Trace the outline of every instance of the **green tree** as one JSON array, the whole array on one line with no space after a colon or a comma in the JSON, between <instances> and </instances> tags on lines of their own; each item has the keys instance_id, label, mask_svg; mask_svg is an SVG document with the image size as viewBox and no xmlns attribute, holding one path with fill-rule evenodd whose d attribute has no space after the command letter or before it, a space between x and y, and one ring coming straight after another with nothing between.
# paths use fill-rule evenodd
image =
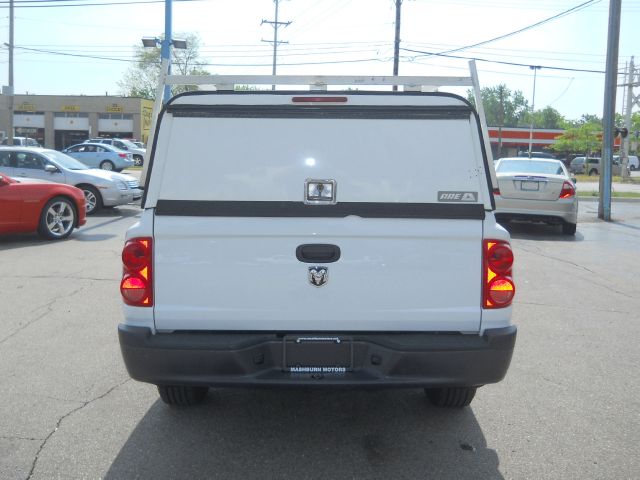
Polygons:
<instances>
[{"instance_id":1,"label":"green tree","mask_svg":"<svg viewBox=\"0 0 640 480\"><path fill-rule=\"evenodd\" d=\"M533 115L533 124L535 128L554 129L562 129L568 127L568 123L559 112L551 107L547 106L544 110L536 110ZM525 117L526 124L531 124L531 114L529 113Z\"/></svg>"},{"instance_id":2,"label":"green tree","mask_svg":"<svg viewBox=\"0 0 640 480\"><path fill-rule=\"evenodd\" d=\"M481 93L487 124L491 126L504 126L511 127L524 126L523 121L529 109L528 103L521 91L511 91L503 84L493 87L486 87L481 89ZM475 100L472 90L467 91L467 99L475 106Z\"/></svg>"},{"instance_id":3,"label":"green tree","mask_svg":"<svg viewBox=\"0 0 640 480\"><path fill-rule=\"evenodd\" d=\"M576 128L588 124L598 124L602 129L602 119L596 115L592 114L583 114L580 119L567 121L567 128Z\"/></svg>"},{"instance_id":4,"label":"green tree","mask_svg":"<svg viewBox=\"0 0 640 480\"><path fill-rule=\"evenodd\" d=\"M556 143L550 147L556 152L575 153L584 153L589 156L593 151L598 151L602 141L601 139L602 127L600 123L594 122L590 123L585 123L577 127L567 128L563 134L556 138Z\"/></svg>"},{"instance_id":5,"label":"green tree","mask_svg":"<svg viewBox=\"0 0 640 480\"><path fill-rule=\"evenodd\" d=\"M135 53L136 62L128 69L123 78L118 84L122 94L126 96L139 97L153 100L157 89L161 63L161 56L160 47L147 48L142 46L135 46ZM171 48L172 60L172 73L183 75L211 75L204 67L205 63L199 56L200 40L198 34L177 34L176 38L184 38L188 44L186 49ZM199 90L197 85L172 85L171 90L173 95L187 91Z\"/></svg>"},{"instance_id":6,"label":"green tree","mask_svg":"<svg viewBox=\"0 0 640 480\"><path fill-rule=\"evenodd\" d=\"M631 117L631 127L629 135L630 135L631 139L637 143L640 141L640 112L634 112Z\"/></svg>"}]
</instances>

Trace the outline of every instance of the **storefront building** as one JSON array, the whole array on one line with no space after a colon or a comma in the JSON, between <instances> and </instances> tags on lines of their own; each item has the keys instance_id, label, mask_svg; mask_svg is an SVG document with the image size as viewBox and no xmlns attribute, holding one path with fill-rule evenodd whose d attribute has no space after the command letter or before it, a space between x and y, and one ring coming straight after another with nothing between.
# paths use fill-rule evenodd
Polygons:
<instances>
[{"instance_id":1,"label":"storefront building","mask_svg":"<svg viewBox=\"0 0 640 480\"><path fill-rule=\"evenodd\" d=\"M517 156L519 152L528 151L530 143L533 151L547 151L553 153L552 146L557 141L555 140L565 132L561 129L543 129L535 128L531 131L529 128L507 127L493 127L489 126L488 132L492 150L493 158L496 159L504 157ZM619 136L614 138L614 149L619 149L621 140Z\"/></svg>"},{"instance_id":2,"label":"storefront building","mask_svg":"<svg viewBox=\"0 0 640 480\"><path fill-rule=\"evenodd\" d=\"M139 140L146 143L149 133L153 102L145 99L107 96L61 96L15 95L13 102L13 118L14 136L32 138L45 147L59 150L93 137L126 138ZM2 95L0 99L0 140L8 137L10 114L9 97Z\"/></svg>"}]
</instances>

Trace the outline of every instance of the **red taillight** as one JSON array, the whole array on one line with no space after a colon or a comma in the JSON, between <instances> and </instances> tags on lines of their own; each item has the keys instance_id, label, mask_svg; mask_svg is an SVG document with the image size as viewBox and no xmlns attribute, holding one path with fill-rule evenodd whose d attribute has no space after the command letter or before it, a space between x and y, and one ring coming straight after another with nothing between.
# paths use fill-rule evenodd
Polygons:
<instances>
[{"instance_id":1,"label":"red taillight","mask_svg":"<svg viewBox=\"0 0 640 480\"><path fill-rule=\"evenodd\" d=\"M510 271L513 263L513 253L508 243L489 242L494 244L487 250L487 262L490 269L497 273L503 274Z\"/></svg>"},{"instance_id":2,"label":"red taillight","mask_svg":"<svg viewBox=\"0 0 640 480\"><path fill-rule=\"evenodd\" d=\"M495 187L497 188L493 188L493 195L500 195L500 191L499 188Z\"/></svg>"},{"instance_id":3,"label":"red taillight","mask_svg":"<svg viewBox=\"0 0 640 480\"><path fill-rule=\"evenodd\" d=\"M567 181L564 181L559 197L561 199L566 198L570 198L574 196L576 192L573 184Z\"/></svg>"},{"instance_id":4,"label":"red taillight","mask_svg":"<svg viewBox=\"0 0 640 480\"><path fill-rule=\"evenodd\" d=\"M488 290L488 299L492 306L487 305L485 308L495 308L507 306L512 301L515 291L515 287L511 279L507 278L497 278L489 283Z\"/></svg>"},{"instance_id":5,"label":"red taillight","mask_svg":"<svg viewBox=\"0 0 640 480\"><path fill-rule=\"evenodd\" d=\"M509 306L513 299L515 292L515 286L512 279L513 252L508 242L500 240L485 240L483 247L483 309L503 308Z\"/></svg>"},{"instance_id":6,"label":"red taillight","mask_svg":"<svg viewBox=\"0 0 640 480\"><path fill-rule=\"evenodd\" d=\"M122 252L123 270L123 277L120 285L120 289L123 300L127 305L145 307L153 306L152 258L152 240L149 236L127 240Z\"/></svg>"},{"instance_id":7,"label":"red taillight","mask_svg":"<svg viewBox=\"0 0 640 480\"><path fill-rule=\"evenodd\" d=\"M120 153L118 154L120 158L127 158L127 154L123 153Z\"/></svg>"}]
</instances>

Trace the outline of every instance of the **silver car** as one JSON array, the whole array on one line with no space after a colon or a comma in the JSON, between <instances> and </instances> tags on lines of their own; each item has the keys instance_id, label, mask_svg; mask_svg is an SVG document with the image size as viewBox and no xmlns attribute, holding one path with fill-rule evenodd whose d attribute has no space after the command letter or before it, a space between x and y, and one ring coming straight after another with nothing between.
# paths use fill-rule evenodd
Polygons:
<instances>
[{"instance_id":1,"label":"silver car","mask_svg":"<svg viewBox=\"0 0 640 480\"><path fill-rule=\"evenodd\" d=\"M95 138L93 139L88 139L83 143L100 143L112 146L124 151L131 153L136 166L142 166L146 150L144 147L140 147L131 141L126 139L114 138Z\"/></svg>"},{"instance_id":2,"label":"silver car","mask_svg":"<svg viewBox=\"0 0 640 480\"><path fill-rule=\"evenodd\" d=\"M62 152L72 157L91 168L99 168L105 170L119 172L126 168L134 166L134 161L131 154L110 145L83 143L65 148Z\"/></svg>"},{"instance_id":3,"label":"silver car","mask_svg":"<svg viewBox=\"0 0 640 480\"><path fill-rule=\"evenodd\" d=\"M80 162L58 151L31 147L0 147L0 172L12 177L21 177L36 178L75 186L83 190L86 201L87 214L94 213L104 206L116 206L130 203L140 198L142 194L137 179L129 175L97 169L91 169Z\"/></svg>"},{"instance_id":4,"label":"silver car","mask_svg":"<svg viewBox=\"0 0 640 480\"><path fill-rule=\"evenodd\" d=\"M501 158L495 165L498 187L494 192L496 207L495 215L498 221L521 220L558 224L562 225L562 232L567 235L574 235L576 231L578 208L578 201L575 185L563 163L557 160L534 158L530 159L520 158Z\"/></svg>"}]
</instances>

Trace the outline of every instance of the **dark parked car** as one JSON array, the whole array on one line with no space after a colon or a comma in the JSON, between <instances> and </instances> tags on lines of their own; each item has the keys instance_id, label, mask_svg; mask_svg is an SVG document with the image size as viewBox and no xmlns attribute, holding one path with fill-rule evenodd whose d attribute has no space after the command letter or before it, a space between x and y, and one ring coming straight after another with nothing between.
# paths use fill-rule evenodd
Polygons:
<instances>
[{"instance_id":1,"label":"dark parked car","mask_svg":"<svg viewBox=\"0 0 640 480\"><path fill-rule=\"evenodd\" d=\"M578 174L588 174L589 176L600 175L601 171L601 158L589 157L588 158L584 157L576 157L571 161L569 169L571 173ZM614 158L612 162L612 175L620 176L622 172L622 167L618 159Z\"/></svg>"}]
</instances>

